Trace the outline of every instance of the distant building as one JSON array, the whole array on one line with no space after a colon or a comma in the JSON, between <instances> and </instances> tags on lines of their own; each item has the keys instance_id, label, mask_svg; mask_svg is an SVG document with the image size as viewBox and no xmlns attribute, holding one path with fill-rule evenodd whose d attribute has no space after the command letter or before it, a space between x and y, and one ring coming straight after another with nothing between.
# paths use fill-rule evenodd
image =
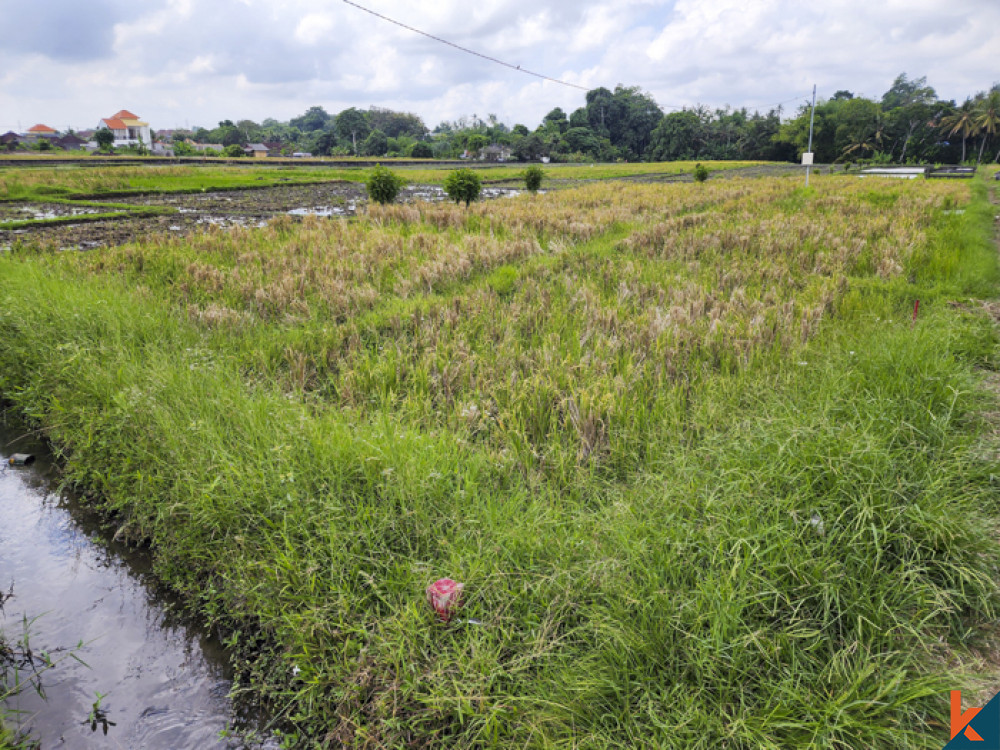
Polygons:
<instances>
[{"instance_id":1,"label":"distant building","mask_svg":"<svg viewBox=\"0 0 1000 750\"><path fill-rule=\"evenodd\" d=\"M258 143L256 144L250 144L243 149L246 154L255 158L267 158L270 154L270 150L264 143Z\"/></svg>"},{"instance_id":2,"label":"distant building","mask_svg":"<svg viewBox=\"0 0 1000 750\"><path fill-rule=\"evenodd\" d=\"M114 133L115 139L113 146L118 147L136 146L143 145L151 148L152 140L149 123L140 121L138 116L126 110L121 110L110 117L101 119L97 128L108 128Z\"/></svg>"},{"instance_id":3,"label":"distant building","mask_svg":"<svg viewBox=\"0 0 1000 750\"><path fill-rule=\"evenodd\" d=\"M482 149L479 159L492 162L504 162L509 160L512 156L512 150L507 146L499 144L492 144Z\"/></svg>"},{"instance_id":4,"label":"distant building","mask_svg":"<svg viewBox=\"0 0 1000 750\"><path fill-rule=\"evenodd\" d=\"M52 143L53 145L66 150L78 150L86 147L87 140L75 134L70 133L61 137L53 139Z\"/></svg>"},{"instance_id":5,"label":"distant building","mask_svg":"<svg viewBox=\"0 0 1000 750\"><path fill-rule=\"evenodd\" d=\"M7 133L0 135L0 150L12 151L17 149L23 141L23 137L20 135L9 130Z\"/></svg>"},{"instance_id":6,"label":"distant building","mask_svg":"<svg viewBox=\"0 0 1000 750\"><path fill-rule=\"evenodd\" d=\"M58 131L44 124L38 124L28 129L26 135L29 137L54 137L58 135Z\"/></svg>"}]
</instances>

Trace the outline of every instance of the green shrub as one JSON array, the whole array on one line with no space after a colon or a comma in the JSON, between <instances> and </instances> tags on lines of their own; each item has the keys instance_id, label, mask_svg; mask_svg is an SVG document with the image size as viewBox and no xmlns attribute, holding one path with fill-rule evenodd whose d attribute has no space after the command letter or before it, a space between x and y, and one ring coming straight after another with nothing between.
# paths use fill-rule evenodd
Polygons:
<instances>
[{"instance_id":1,"label":"green shrub","mask_svg":"<svg viewBox=\"0 0 1000 750\"><path fill-rule=\"evenodd\" d=\"M223 150L223 152L226 157L237 158L245 156L243 149L240 145L236 144L227 145Z\"/></svg>"},{"instance_id":2,"label":"green shrub","mask_svg":"<svg viewBox=\"0 0 1000 750\"><path fill-rule=\"evenodd\" d=\"M392 203L396 198L405 181L389 169L377 164L368 177L365 185L370 199L381 204Z\"/></svg>"},{"instance_id":3,"label":"green shrub","mask_svg":"<svg viewBox=\"0 0 1000 750\"><path fill-rule=\"evenodd\" d=\"M461 168L452 172L445 178L443 186L446 194L457 203L465 201L467 207L480 196L481 188L481 179L473 170L466 168Z\"/></svg>"},{"instance_id":4,"label":"green shrub","mask_svg":"<svg viewBox=\"0 0 1000 750\"><path fill-rule=\"evenodd\" d=\"M507 296L513 292L518 276L517 270L510 266L503 266L492 272L487 278L487 284L496 294L502 297Z\"/></svg>"},{"instance_id":5,"label":"green shrub","mask_svg":"<svg viewBox=\"0 0 1000 750\"><path fill-rule=\"evenodd\" d=\"M709 174L709 170L704 166L699 163L695 165L693 173L694 179L698 183L705 182L708 178Z\"/></svg>"},{"instance_id":6,"label":"green shrub","mask_svg":"<svg viewBox=\"0 0 1000 750\"><path fill-rule=\"evenodd\" d=\"M532 165L525 170L525 181L527 189L534 194L540 187L543 179L544 173L540 166Z\"/></svg>"},{"instance_id":7,"label":"green shrub","mask_svg":"<svg viewBox=\"0 0 1000 750\"><path fill-rule=\"evenodd\" d=\"M431 148L427 143L419 142L412 147L410 154L411 158L433 158L433 153Z\"/></svg>"}]
</instances>

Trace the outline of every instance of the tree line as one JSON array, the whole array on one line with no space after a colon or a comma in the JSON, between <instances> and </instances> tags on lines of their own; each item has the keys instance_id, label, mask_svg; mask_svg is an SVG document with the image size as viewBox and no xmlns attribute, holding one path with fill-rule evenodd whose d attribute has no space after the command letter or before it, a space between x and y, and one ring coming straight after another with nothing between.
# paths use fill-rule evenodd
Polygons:
<instances>
[{"instance_id":1,"label":"tree line","mask_svg":"<svg viewBox=\"0 0 1000 750\"><path fill-rule=\"evenodd\" d=\"M618 85L613 91L602 87L586 92L584 104L568 114L557 106L532 130L520 123L509 127L494 115L464 117L429 129L418 115L377 107L365 110L352 107L333 115L318 105L284 123L270 118L258 124L249 120L220 122L217 128L174 133L175 143L187 138L230 146L261 142L281 142L284 152L307 151L315 155L432 158L478 157L488 152L518 161L533 161L546 157L554 161L605 161L734 160L796 161L807 148L811 107L806 101L789 117L777 106L764 113L741 108L697 106L667 113L640 87ZM902 72L878 100L840 90L816 105L813 147L816 162L933 163L1000 161L1000 83L961 102L940 99L924 77L912 79Z\"/></svg>"}]
</instances>

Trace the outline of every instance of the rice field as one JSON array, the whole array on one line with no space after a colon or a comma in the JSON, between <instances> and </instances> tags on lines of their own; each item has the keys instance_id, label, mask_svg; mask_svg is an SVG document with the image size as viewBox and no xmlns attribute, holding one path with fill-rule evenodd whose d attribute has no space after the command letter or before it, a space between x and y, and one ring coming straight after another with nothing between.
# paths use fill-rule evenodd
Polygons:
<instances>
[{"instance_id":1,"label":"rice field","mask_svg":"<svg viewBox=\"0 0 1000 750\"><path fill-rule=\"evenodd\" d=\"M274 219L267 226L161 239L83 253L50 253L20 247L0 260L0 393L40 425L63 453L67 481L91 494L127 538L153 546L158 575L225 634L238 655L245 690L265 700L291 747L785 748L940 747L948 740L948 690L987 680L994 668L975 659L997 607L996 451L983 377L996 365L997 333L981 302L995 296L998 269L985 183L868 181L829 175L806 188L787 178L660 184L598 183L463 207L449 204L372 205L356 220ZM423 600L424 586L445 575L466 584L457 619L440 624Z\"/></svg>"}]
</instances>

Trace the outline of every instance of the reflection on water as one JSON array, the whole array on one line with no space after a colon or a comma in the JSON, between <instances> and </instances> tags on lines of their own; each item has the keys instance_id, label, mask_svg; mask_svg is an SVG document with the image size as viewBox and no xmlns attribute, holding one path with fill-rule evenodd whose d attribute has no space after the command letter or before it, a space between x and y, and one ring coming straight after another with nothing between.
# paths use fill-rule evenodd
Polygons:
<instances>
[{"instance_id":1,"label":"reflection on water","mask_svg":"<svg viewBox=\"0 0 1000 750\"><path fill-rule=\"evenodd\" d=\"M168 604L148 583L148 564L143 554L127 550L103 536L87 512L52 493L52 462L43 444L21 436L25 430L0 420L0 582L5 593L12 581L15 596L4 605L0 626L10 641L21 637L23 616L32 621L29 629L32 649L49 651L59 663L41 676L46 700L29 689L7 702L7 708L22 712L9 719L41 742L41 748L171 750L250 747L242 741L221 736L235 719L227 696L232 683L225 654L218 642L172 613ZM16 452L32 452L39 459L29 467L9 467L7 457ZM99 719L93 732L91 710L101 694L99 706L108 722L106 737ZM84 645L75 653L84 664L67 657L67 651L82 641Z\"/></svg>"}]
</instances>

